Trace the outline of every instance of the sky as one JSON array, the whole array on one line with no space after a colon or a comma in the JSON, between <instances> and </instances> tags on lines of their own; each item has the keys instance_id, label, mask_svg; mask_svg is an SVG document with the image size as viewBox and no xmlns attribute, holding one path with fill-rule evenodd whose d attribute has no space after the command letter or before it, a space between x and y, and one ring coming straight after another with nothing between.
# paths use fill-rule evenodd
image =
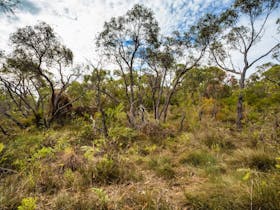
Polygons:
<instances>
[{"instance_id":1,"label":"sky","mask_svg":"<svg viewBox=\"0 0 280 210\"><path fill-rule=\"evenodd\" d=\"M93 58L96 52L95 43L95 38L102 29L105 21L109 21L111 17L123 15L137 3L142 4L152 9L161 29L161 33L166 35L173 31L186 28L204 14L208 12L213 12L221 10L231 4L232 0L22 0L15 11L15 15L6 15L0 14L0 48L8 52L12 49L8 41L11 33L16 31L17 28L35 24L41 21L45 21L53 27L55 31L61 38L62 42L74 52L75 59L75 63L81 63ZM271 36L274 32L272 26L274 19L267 24L266 33L263 44L259 46L254 51L255 54L269 46L275 43L275 37ZM275 18L278 15L274 14Z\"/></svg>"}]
</instances>

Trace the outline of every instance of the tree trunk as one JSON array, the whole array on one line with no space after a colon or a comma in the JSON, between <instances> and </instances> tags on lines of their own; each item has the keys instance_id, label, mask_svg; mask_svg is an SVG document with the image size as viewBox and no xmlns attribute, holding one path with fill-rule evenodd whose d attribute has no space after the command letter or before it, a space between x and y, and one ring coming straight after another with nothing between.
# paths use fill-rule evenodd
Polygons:
<instances>
[{"instance_id":1,"label":"tree trunk","mask_svg":"<svg viewBox=\"0 0 280 210\"><path fill-rule=\"evenodd\" d=\"M237 114L236 125L238 130L241 130L243 126L242 124L243 116L244 118L243 113L244 112L243 105L243 92L245 85L245 74L246 70L245 69L241 75L240 82L240 92L238 97L237 108Z\"/></svg>"},{"instance_id":2,"label":"tree trunk","mask_svg":"<svg viewBox=\"0 0 280 210\"><path fill-rule=\"evenodd\" d=\"M236 121L237 129L241 130L242 128L243 111L243 95L241 92L238 97L237 108L237 119Z\"/></svg>"},{"instance_id":3,"label":"tree trunk","mask_svg":"<svg viewBox=\"0 0 280 210\"><path fill-rule=\"evenodd\" d=\"M106 138L108 137L108 131L106 123L106 115L103 109L101 108L100 110L102 118L102 127L103 133Z\"/></svg>"},{"instance_id":4,"label":"tree trunk","mask_svg":"<svg viewBox=\"0 0 280 210\"><path fill-rule=\"evenodd\" d=\"M179 130L180 132L183 131L185 118L186 118L186 114L185 111L182 115L182 117L180 121L180 126Z\"/></svg>"},{"instance_id":5,"label":"tree trunk","mask_svg":"<svg viewBox=\"0 0 280 210\"><path fill-rule=\"evenodd\" d=\"M161 116L163 112L163 122L166 122L167 118L168 109L170 104L171 100L172 97L175 92L176 85L170 92L168 95L163 108L162 112L160 114L159 119Z\"/></svg>"},{"instance_id":6,"label":"tree trunk","mask_svg":"<svg viewBox=\"0 0 280 210\"><path fill-rule=\"evenodd\" d=\"M135 117L135 104L134 89L134 84L133 71L131 66L130 69L130 111L133 117Z\"/></svg>"}]
</instances>

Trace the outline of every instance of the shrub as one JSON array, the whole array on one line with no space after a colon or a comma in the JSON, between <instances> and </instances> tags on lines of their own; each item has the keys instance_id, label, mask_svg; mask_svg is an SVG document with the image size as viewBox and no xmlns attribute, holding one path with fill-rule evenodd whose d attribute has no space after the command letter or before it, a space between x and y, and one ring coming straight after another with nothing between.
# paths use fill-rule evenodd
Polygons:
<instances>
[{"instance_id":1,"label":"shrub","mask_svg":"<svg viewBox=\"0 0 280 210\"><path fill-rule=\"evenodd\" d=\"M121 126L116 126L118 127L111 127L108 132L109 138L111 138L111 142L112 142L119 147L123 148L127 147L130 142L131 141L137 137L137 132L134 130L130 128Z\"/></svg>"},{"instance_id":2,"label":"shrub","mask_svg":"<svg viewBox=\"0 0 280 210\"><path fill-rule=\"evenodd\" d=\"M40 172L39 170L39 176L35 177L36 188L36 192L37 191L41 193L52 194L56 193L60 189L62 184L62 180L60 176L53 171L46 167L51 167L49 166L44 166L47 168L43 168Z\"/></svg>"},{"instance_id":3,"label":"shrub","mask_svg":"<svg viewBox=\"0 0 280 210\"><path fill-rule=\"evenodd\" d=\"M30 197L26 198L23 198L21 202L21 204L22 205L18 206L18 210L35 210L36 208L36 201L37 199L35 198Z\"/></svg>"},{"instance_id":4,"label":"shrub","mask_svg":"<svg viewBox=\"0 0 280 210\"><path fill-rule=\"evenodd\" d=\"M33 160L44 159L42 158L51 157L53 154L53 149L49 147L43 147L35 153L32 157Z\"/></svg>"},{"instance_id":5,"label":"shrub","mask_svg":"<svg viewBox=\"0 0 280 210\"><path fill-rule=\"evenodd\" d=\"M92 125L83 125L79 130L79 136L80 144L84 145L88 145L90 143L95 139L96 135L94 132L93 127Z\"/></svg>"},{"instance_id":6,"label":"shrub","mask_svg":"<svg viewBox=\"0 0 280 210\"><path fill-rule=\"evenodd\" d=\"M140 147L139 150L139 154L145 156L155 152L158 148L156 144L151 144L153 145L147 145L143 147Z\"/></svg>"},{"instance_id":7,"label":"shrub","mask_svg":"<svg viewBox=\"0 0 280 210\"><path fill-rule=\"evenodd\" d=\"M77 170L83 166L83 159L77 155L77 153L72 149L74 148L69 147L64 150L64 151L61 158L62 164L63 169L71 169L73 171Z\"/></svg>"}]
</instances>

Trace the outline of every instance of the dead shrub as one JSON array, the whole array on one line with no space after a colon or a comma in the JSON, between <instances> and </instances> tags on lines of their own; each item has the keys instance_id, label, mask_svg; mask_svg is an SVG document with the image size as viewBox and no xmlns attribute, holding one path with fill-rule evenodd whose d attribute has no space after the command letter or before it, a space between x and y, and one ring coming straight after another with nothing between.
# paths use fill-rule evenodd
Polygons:
<instances>
[{"instance_id":1,"label":"dead shrub","mask_svg":"<svg viewBox=\"0 0 280 210\"><path fill-rule=\"evenodd\" d=\"M72 169L70 170L75 171L82 167L84 165L84 161L83 158L79 157L77 153L71 148L66 148L64 152L61 157L62 167L63 170L68 169Z\"/></svg>"}]
</instances>

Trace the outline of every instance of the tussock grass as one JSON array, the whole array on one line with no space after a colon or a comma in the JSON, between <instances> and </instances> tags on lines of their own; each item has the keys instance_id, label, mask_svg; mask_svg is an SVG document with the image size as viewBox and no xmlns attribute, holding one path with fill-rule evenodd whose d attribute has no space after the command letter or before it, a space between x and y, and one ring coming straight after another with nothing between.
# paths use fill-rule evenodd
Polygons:
<instances>
[{"instance_id":1,"label":"tussock grass","mask_svg":"<svg viewBox=\"0 0 280 210\"><path fill-rule=\"evenodd\" d=\"M241 149L237 149L234 153L230 159L230 162L233 166L242 168L250 167L248 168L254 169L265 172L274 169L276 164L275 156L273 156L273 153L259 149L255 150L248 148L243 148Z\"/></svg>"}]
</instances>

